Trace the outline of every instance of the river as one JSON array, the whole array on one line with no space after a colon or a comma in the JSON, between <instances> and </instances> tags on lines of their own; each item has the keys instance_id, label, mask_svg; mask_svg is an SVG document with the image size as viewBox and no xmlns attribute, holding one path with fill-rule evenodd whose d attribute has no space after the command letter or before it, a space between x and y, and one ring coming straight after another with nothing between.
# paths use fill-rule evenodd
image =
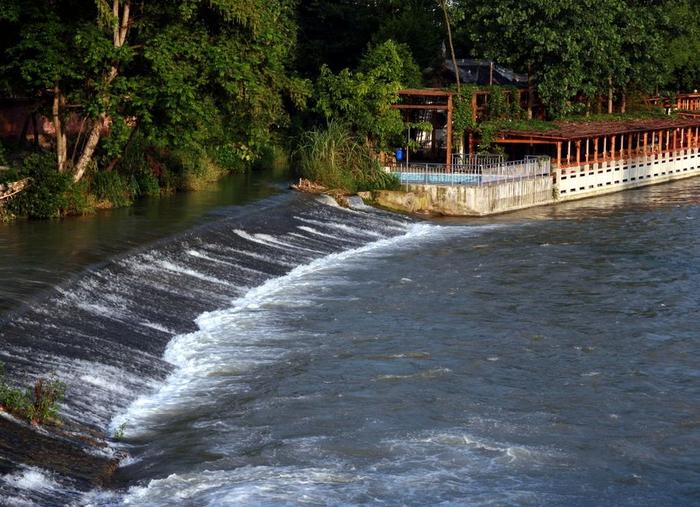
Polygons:
<instances>
[{"instance_id":1,"label":"river","mask_svg":"<svg viewBox=\"0 0 700 507\"><path fill-rule=\"evenodd\" d=\"M487 219L421 221L366 208L347 210L310 196L285 192L233 206L173 221L165 216L160 232L123 232L118 246L103 247L109 232L87 232L89 246L81 258L53 276L36 275L43 292L34 291L33 275L54 269L48 259L31 262L23 282L3 291L6 318L0 333L0 358L18 378L30 378L52 369L70 385L62 416L93 428L124 434L113 449L128 453L111 490L85 490L57 472L20 465L0 478L0 503L34 505L156 506L321 505L700 505L700 343L697 323L700 307L700 180L691 180ZM68 234L67 221L42 225L56 235ZM19 301L33 303L16 312Z\"/></svg>"}]
</instances>

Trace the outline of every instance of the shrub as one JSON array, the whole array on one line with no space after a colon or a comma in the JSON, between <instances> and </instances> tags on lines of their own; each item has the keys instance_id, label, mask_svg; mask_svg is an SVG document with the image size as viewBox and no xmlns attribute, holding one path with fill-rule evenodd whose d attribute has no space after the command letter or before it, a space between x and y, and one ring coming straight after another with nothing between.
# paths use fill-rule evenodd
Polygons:
<instances>
[{"instance_id":1,"label":"shrub","mask_svg":"<svg viewBox=\"0 0 700 507\"><path fill-rule=\"evenodd\" d=\"M32 218L48 218L59 217L64 214L69 207L69 200L66 195L70 189L72 182L70 175L59 173L56 169L55 157L51 154L34 154L25 158L18 176L23 177L31 177L33 181L31 186L10 200L8 204L8 210L19 216L26 216Z\"/></svg>"},{"instance_id":2,"label":"shrub","mask_svg":"<svg viewBox=\"0 0 700 507\"><path fill-rule=\"evenodd\" d=\"M0 141L0 166L4 166L8 164L8 161L6 151L4 146L1 140Z\"/></svg>"},{"instance_id":3,"label":"shrub","mask_svg":"<svg viewBox=\"0 0 700 507\"><path fill-rule=\"evenodd\" d=\"M0 362L0 408L20 418L36 424L53 423L58 423L58 403L64 398L66 386L55 378L39 378L32 389L23 389L10 386L5 381L4 365Z\"/></svg>"},{"instance_id":4,"label":"shrub","mask_svg":"<svg viewBox=\"0 0 700 507\"><path fill-rule=\"evenodd\" d=\"M329 188L342 190L351 193L358 191L386 188L395 188L399 186L398 178L382 170L367 144L359 142L356 137L351 134L347 128L337 123L331 122L326 129L307 132L302 137L300 145L295 154L301 176Z\"/></svg>"},{"instance_id":5,"label":"shrub","mask_svg":"<svg viewBox=\"0 0 700 507\"><path fill-rule=\"evenodd\" d=\"M123 207L131 204L134 192L133 184L131 186L131 178L126 178L114 171L97 171L92 177L90 188L97 200L109 206L116 207Z\"/></svg>"},{"instance_id":6,"label":"shrub","mask_svg":"<svg viewBox=\"0 0 700 507\"><path fill-rule=\"evenodd\" d=\"M289 167L289 158L286 150L278 145L267 145L263 147L260 157L254 163L253 168L257 170L271 170L276 175L281 175L288 171Z\"/></svg>"}]
</instances>

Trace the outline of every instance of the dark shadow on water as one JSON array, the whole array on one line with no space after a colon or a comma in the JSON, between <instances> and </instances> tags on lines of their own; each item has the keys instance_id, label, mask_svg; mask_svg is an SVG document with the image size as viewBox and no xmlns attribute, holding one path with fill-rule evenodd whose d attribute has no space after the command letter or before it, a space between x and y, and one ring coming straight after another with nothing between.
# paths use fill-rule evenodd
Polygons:
<instances>
[{"instance_id":1,"label":"dark shadow on water","mask_svg":"<svg viewBox=\"0 0 700 507\"><path fill-rule=\"evenodd\" d=\"M231 175L198 192L183 192L156 198L145 198L136 202L132 207L101 211L94 215L53 220L29 221L21 220L11 224L0 224L0 314L26 303L39 292L60 283L68 277L94 264L137 247L185 230L204 221L214 220L230 211L229 206L238 206L272 195L285 187L286 175L277 175L268 170Z\"/></svg>"}]
</instances>

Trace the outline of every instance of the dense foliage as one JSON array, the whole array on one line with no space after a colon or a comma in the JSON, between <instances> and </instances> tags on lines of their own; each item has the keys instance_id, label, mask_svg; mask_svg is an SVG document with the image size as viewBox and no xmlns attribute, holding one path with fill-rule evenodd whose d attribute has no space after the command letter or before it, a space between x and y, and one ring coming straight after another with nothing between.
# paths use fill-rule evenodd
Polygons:
<instances>
[{"instance_id":1,"label":"dense foliage","mask_svg":"<svg viewBox=\"0 0 700 507\"><path fill-rule=\"evenodd\" d=\"M33 191L10 205L15 213L36 216L55 216L107 205L126 205L137 197L178 189L195 189L229 171L247 169L284 146L292 147L311 130L323 131L330 121L339 123L374 156L396 143L407 121L392 106L401 87L445 85L445 62L454 56L491 59L530 76L530 82L551 117L625 110L636 96L700 89L700 4L694 0L425 0L73 0L0 0L0 96L28 98L54 126L53 159L42 155L41 171L34 158L18 164L26 153L0 153L0 166L11 159L18 173L34 177ZM489 107L493 122L522 119L525 113L494 88ZM466 85L455 106L456 136L474 124ZM488 137L494 124L478 127Z\"/></svg>"},{"instance_id":2,"label":"dense foliage","mask_svg":"<svg viewBox=\"0 0 700 507\"><path fill-rule=\"evenodd\" d=\"M6 93L45 98L45 115L52 117L57 134L57 164L60 172L72 172L77 182L95 160L99 166L112 168L118 163L132 137L138 133L152 148L195 155L195 166L204 155L226 167L238 168L255 159L272 139L273 133L288 122L288 107L303 105L310 86L289 70L296 33L293 2L286 0L149 1L113 0L78 0L25 2L20 0L0 0L0 28L5 29L2 36L4 85ZM76 114L84 119L80 134L68 140L64 125ZM109 136L103 135L109 126Z\"/></svg>"},{"instance_id":3,"label":"dense foliage","mask_svg":"<svg viewBox=\"0 0 700 507\"><path fill-rule=\"evenodd\" d=\"M407 47L388 41L380 45L372 48L363 56L357 71L353 72L346 68L334 75L327 65L323 65L317 82L316 99L316 108L328 121L332 120L342 122L377 148L386 148L391 138L401 134L404 129L404 122L399 111L391 108L392 104L398 101L398 93L402 88L420 86L420 72Z\"/></svg>"}]
</instances>

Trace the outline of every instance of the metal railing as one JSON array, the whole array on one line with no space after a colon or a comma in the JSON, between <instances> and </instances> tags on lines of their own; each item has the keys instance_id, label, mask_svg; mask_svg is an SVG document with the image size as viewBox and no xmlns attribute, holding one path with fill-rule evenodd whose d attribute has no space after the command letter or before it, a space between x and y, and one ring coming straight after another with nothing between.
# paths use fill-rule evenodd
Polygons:
<instances>
[{"instance_id":1,"label":"metal railing","mask_svg":"<svg viewBox=\"0 0 700 507\"><path fill-rule=\"evenodd\" d=\"M472 155L466 154L461 154L453 154L452 159L452 165L462 165L475 163L478 164L484 164L491 165L505 163L505 156L501 154L481 153Z\"/></svg>"},{"instance_id":2,"label":"metal railing","mask_svg":"<svg viewBox=\"0 0 700 507\"><path fill-rule=\"evenodd\" d=\"M400 181L405 184L469 185L481 185L540 177L549 177L551 173L551 162L549 157L529 157L523 160L494 163L483 163L475 162L464 164L454 164L449 167L444 164L424 163L412 163L394 166L389 169L391 173L396 174Z\"/></svg>"}]
</instances>

